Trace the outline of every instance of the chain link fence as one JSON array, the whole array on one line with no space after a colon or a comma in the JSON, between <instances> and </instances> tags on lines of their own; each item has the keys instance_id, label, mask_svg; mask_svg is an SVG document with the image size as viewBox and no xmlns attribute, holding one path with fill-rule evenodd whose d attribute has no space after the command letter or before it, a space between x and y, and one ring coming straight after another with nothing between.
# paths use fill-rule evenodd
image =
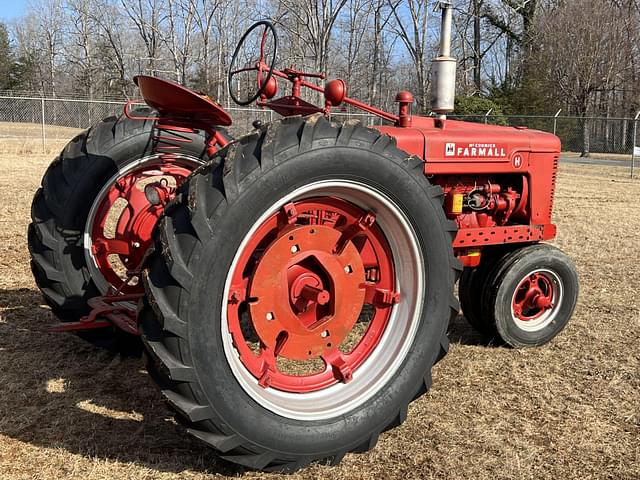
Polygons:
<instances>
[{"instance_id":1,"label":"chain link fence","mask_svg":"<svg viewBox=\"0 0 640 480\"><path fill-rule=\"evenodd\" d=\"M113 115L120 115L126 102L62 98L50 98L0 95L0 152L9 153L55 153L72 138L83 130L103 119ZM253 122L258 121L266 123L280 117L275 112L265 109L234 107L225 107L233 119L233 125L228 129L232 135L238 136L253 129ZM358 113L336 113L331 116L340 120L356 118L369 125L375 124L379 119L375 116Z\"/></svg>"},{"instance_id":2,"label":"chain link fence","mask_svg":"<svg viewBox=\"0 0 640 480\"><path fill-rule=\"evenodd\" d=\"M495 115L454 115L449 117L462 120L499 125L520 126L553 133L559 136L562 142L563 151L583 153L631 155L634 144L634 125L638 119L630 118L558 116L529 116L519 115L515 116Z\"/></svg>"},{"instance_id":3,"label":"chain link fence","mask_svg":"<svg viewBox=\"0 0 640 480\"><path fill-rule=\"evenodd\" d=\"M82 130L111 115L120 115L126 102L121 101L62 98L45 98L34 96L0 95L0 151L7 153L50 153L58 151L67 141ZM564 151L581 155L588 153L597 159L602 158L634 163L634 152L640 157L637 135L639 118L582 117L564 116L515 116L493 115L489 112L483 115L449 116L456 119L488 124L521 126L553 133L560 137ZM229 130L236 137L252 129L254 121L269 122L280 116L271 110L225 106L235 122ZM381 124L381 119L369 114L349 112L332 113L332 118L339 120L358 119L368 125Z\"/></svg>"}]
</instances>

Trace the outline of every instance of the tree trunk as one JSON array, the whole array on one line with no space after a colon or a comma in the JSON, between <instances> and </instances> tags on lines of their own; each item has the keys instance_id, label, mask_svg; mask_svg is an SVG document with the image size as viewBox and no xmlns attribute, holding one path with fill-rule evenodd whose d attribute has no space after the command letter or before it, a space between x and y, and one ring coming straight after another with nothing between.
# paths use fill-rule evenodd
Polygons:
<instances>
[{"instance_id":1,"label":"tree trunk","mask_svg":"<svg viewBox=\"0 0 640 480\"><path fill-rule=\"evenodd\" d=\"M480 0L473 0L473 14L474 18L473 35L473 41L474 49L473 53L474 63L473 72L475 88L478 92L482 92L481 69L482 56L481 47L481 24L480 9L482 1Z\"/></svg>"},{"instance_id":2,"label":"tree trunk","mask_svg":"<svg viewBox=\"0 0 640 480\"><path fill-rule=\"evenodd\" d=\"M373 105L376 104L377 91L380 62L380 49L381 51L380 43L382 33L381 20L381 4L377 4L379 5L374 14L374 36L372 60L372 73L369 85L369 94L368 102Z\"/></svg>"},{"instance_id":3,"label":"tree trunk","mask_svg":"<svg viewBox=\"0 0 640 480\"><path fill-rule=\"evenodd\" d=\"M581 157L590 157L590 119L584 114L582 128L583 146L582 150Z\"/></svg>"}]
</instances>

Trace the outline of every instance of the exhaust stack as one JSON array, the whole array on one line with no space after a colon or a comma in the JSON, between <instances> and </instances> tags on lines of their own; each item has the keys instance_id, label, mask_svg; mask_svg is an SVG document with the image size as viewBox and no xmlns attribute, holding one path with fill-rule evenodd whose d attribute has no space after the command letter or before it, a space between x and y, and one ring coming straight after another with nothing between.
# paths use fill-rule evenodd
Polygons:
<instances>
[{"instance_id":1,"label":"exhaust stack","mask_svg":"<svg viewBox=\"0 0 640 480\"><path fill-rule=\"evenodd\" d=\"M451 52L452 8L452 2L448 1L439 1L438 6L442 11L439 56L433 60L432 73L431 101L432 109L439 120L446 120L446 114L454 111L456 72L456 59L450 56Z\"/></svg>"}]
</instances>

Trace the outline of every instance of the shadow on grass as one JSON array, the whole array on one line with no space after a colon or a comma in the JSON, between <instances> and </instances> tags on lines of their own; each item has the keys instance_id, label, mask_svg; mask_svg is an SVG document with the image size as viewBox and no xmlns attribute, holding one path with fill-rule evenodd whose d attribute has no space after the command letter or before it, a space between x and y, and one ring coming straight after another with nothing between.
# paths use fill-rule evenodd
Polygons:
<instances>
[{"instance_id":1,"label":"shadow on grass","mask_svg":"<svg viewBox=\"0 0 640 480\"><path fill-rule=\"evenodd\" d=\"M220 459L212 450L178 431L171 413L166 407L158 390L144 369L143 359L137 358L124 358L110 351L95 347L73 334L48 333L47 328L57 321L43 302L38 290L36 289L0 290L0 434L44 448L60 449L87 457L135 464L158 471L176 473L191 471L235 476L244 472L243 468ZM462 316L457 316L448 328L451 342L469 345L495 346L492 342L473 330Z\"/></svg>"},{"instance_id":2,"label":"shadow on grass","mask_svg":"<svg viewBox=\"0 0 640 480\"><path fill-rule=\"evenodd\" d=\"M451 343L473 346L483 346L493 348L500 348L504 346L494 338L482 334L475 330L466 320L463 315L457 315L455 319L451 321L448 330L448 335Z\"/></svg>"},{"instance_id":3,"label":"shadow on grass","mask_svg":"<svg viewBox=\"0 0 640 480\"><path fill-rule=\"evenodd\" d=\"M140 358L123 358L116 354L93 346L72 334L54 334L47 332L47 327L56 321L35 289L0 290L0 433L37 446L54 449L61 449L88 457L134 463L143 467L165 472L198 471L236 476L245 470L221 459L209 448L179 432L157 389L148 375Z\"/></svg>"}]
</instances>

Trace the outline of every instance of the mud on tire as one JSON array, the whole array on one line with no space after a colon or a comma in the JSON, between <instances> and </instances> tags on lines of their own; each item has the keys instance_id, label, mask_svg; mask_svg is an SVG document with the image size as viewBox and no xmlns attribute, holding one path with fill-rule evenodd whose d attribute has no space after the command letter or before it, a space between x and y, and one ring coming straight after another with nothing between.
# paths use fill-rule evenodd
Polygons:
<instances>
[{"instance_id":1,"label":"mud on tire","mask_svg":"<svg viewBox=\"0 0 640 480\"><path fill-rule=\"evenodd\" d=\"M143 306L140 317L145 346L163 394L189 433L215 448L224 459L255 469L291 471L318 460L336 463L348 452L364 452L374 447L380 433L405 421L408 404L431 386L431 368L449 348L446 333L449 320L458 310L452 287L461 268L451 249L455 226L443 216L441 188L429 184L423 173L423 162L397 149L392 138L358 125L329 123L323 116L292 117L268 125L219 151L220 165L201 168L186 183L157 226L155 252L143 277L149 303ZM293 357L306 355L306 343L295 340L309 332L294 326L273 337L269 328L291 309L300 319L325 307L318 298L300 309L295 301L280 296L278 284L273 285L273 298L265 291L261 264L277 265L283 255L293 255L294 268L307 269L304 274L315 278L316 291L324 291L339 310L340 295L323 276L323 267L336 283L352 273L363 274L357 257L370 248L382 271L386 251L399 289L399 302L377 299L372 323L382 311L387 317L370 350L349 373L346 367L363 341L343 356L328 342L307 351L312 361L321 358L326 363L320 371L296 378L268 361L270 348ZM343 219L373 211L377 220L367 224L367 233L332 251L336 255L351 255L352 262L332 271L326 256L317 252L318 261L295 263L310 241L321 249L320 233L332 238L347 237L349 226ZM342 320L332 317L321 337L332 339ZM234 282L246 274L261 281L238 286ZM247 351L249 342L258 343L259 353ZM239 326L247 316L253 332ZM256 370L256 358L262 358L263 374ZM374 358L380 359L381 369L372 368ZM369 325L362 339L372 332Z\"/></svg>"}]
</instances>

